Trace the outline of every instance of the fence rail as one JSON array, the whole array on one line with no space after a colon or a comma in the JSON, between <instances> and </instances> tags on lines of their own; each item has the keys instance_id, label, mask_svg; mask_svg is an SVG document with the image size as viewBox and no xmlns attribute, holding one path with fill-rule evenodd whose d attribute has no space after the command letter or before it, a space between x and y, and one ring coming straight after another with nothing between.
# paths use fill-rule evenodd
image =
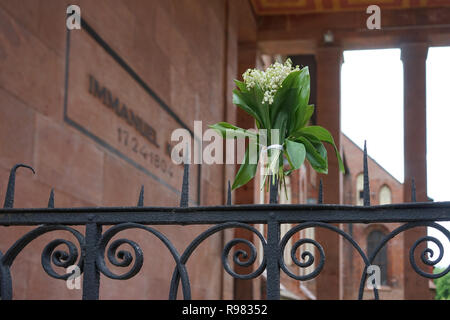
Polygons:
<instances>
[{"instance_id":1,"label":"fence rail","mask_svg":"<svg viewBox=\"0 0 450 320\"><path fill-rule=\"evenodd\" d=\"M143 262L143 253L139 244L129 239L112 240L114 236L125 230L134 229L144 230L158 238L172 256L175 265L170 286L169 299L176 299L180 282L183 299L191 299L190 282L186 264L197 247L212 235L225 229L242 228L254 234L260 242L262 258L250 274L239 274L234 271L229 255L236 266L251 266L257 263L258 250L254 243L246 239L236 238L225 244L222 254L222 263L226 272L235 278L244 279L256 278L266 271L267 281L267 299L280 299L280 271L301 282L318 277L325 263L325 253L321 244L313 239L301 238L292 245L290 254L294 264L300 268L314 267L310 273L298 275L292 272L284 261L284 251L289 240L301 230L313 227L327 229L340 235L357 251L364 264L364 269L361 275L358 298L362 300L367 276L367 268L371 265L379 251L393 238L404 231L418 227L431 227L440 231L450 240L450 232L435 221L450 221L450 202L430 203L408 203L389 205L370 206L367 152L365 148L364 153L364 206L334 205L322 204L322 191L320 187L318 205L276 205L277 185L271 185L271 205L231 205L231 193L228 185L227 205L207 207L188 207L188 195L189 167L185 164L180 207L144 207L144 191L142 187L137 207L54 208L54 195L50 194L48 208L24 209L13 208L16 170L21 167L32 168L22 164L14 166L11 171L5 198L4 208L0 210L0 226L38 226L17 240L6 252L0 252L0 299L12 299L12 278L10 270L16 258L29 243L42 235L53 231L62 230L70 232L78 243L63 239L55 239L46 245L41 256L41 263L46 273L52 278L66 280L74 273L60 274L55 271L52 265L65 268L76 264L83 275L83 299L99 299L100 273L111 279L123 280L130 279L140 272ZM386 223L404 223L385 236L369 257L350 234L336 227L332 223ZM450 266L438 274L429 273L419 268L415 259L415 250L422 242L434 242L439 250L437 257L431 248L424 249L419 256L423 264L433 266L441 261L445 251L441 240L430 236L425 236L416 240L410 250L409 260L412 267L419 275L431 279L443 276L450 271ZM166 236L151 226L158 225L204 225L213 225L197 236L181 254ZM304 244L311 244L316 250L303 252L300 260L296 251ZM112 265L128 269L122 274L116 274L107 267L106 258ZM296 224L284 236L280 236L280 225L285 223ZM262 224L267 225L267 237L251 225ZM70 226L86 226L84 235ZM248 251L234 250L237 244L244 245ZM131 248L131 252L119 249L125 243ZM375 299L380 298L376 286L373 290ZM416 200L414 182L412 192L412 201ZM103 225L112 227L103 232ZM65 250L56 250L61 245L65 246Z\"/></svg>"}]
</instances>

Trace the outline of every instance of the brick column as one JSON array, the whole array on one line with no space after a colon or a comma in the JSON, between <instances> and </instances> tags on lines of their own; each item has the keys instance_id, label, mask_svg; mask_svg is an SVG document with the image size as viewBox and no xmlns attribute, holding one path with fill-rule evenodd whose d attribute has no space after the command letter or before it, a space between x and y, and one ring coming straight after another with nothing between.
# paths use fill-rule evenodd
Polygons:
<instances>
[{"instance_id":1,"label":"brick column","mask_svg":"<svg viewBox=\"0 0 450 320\"><path fill-rule=\"evenodd\" d=\"M402 46L401 58L403 62L404 72L404 202L411 202L411 181L414 177L416 188L416 201L421 202L428 201L427 194L426 142L426 62L428 47L426 43L410 43ZM404 233L404 285L405 299L431 299L431 293L428 287L428 279L419 276L412 268L409 261L409 251L415 241L427 234L426 228L416 228ZM419 264L420 258L416 254L416 260ZM421 251L419 247L416 251ZM428 270L425 266L424 270Z\"/></svg>"},{"instance_id":2,"label":"brick column","mask_svg":"<svg viewBox=\"0 0 450 320\"><path fill-rule=\"evenodd\" d=\"M341 67L343 59L342 49L339 47L322 47L318 49L316 54L317 66L317 104L316 108L317 124L322 126L329 130L333 137L338 148L340 149L340 134L341 130L340 111L340 93ZM326 257L326 262L323 270L316 279L317 283L317 299L339 299L341 295L340 292L340 236L333 232L324 229L316 228L316 240L323 246ZM327 145L328 159L328 163L329 167L327 175L319 174L318 178L323 180L324 198L324 203L333 204L339 204L343 203L343 184L342 173L339 172L338 163L332 147Z\"/></svg>"}]
</instances>

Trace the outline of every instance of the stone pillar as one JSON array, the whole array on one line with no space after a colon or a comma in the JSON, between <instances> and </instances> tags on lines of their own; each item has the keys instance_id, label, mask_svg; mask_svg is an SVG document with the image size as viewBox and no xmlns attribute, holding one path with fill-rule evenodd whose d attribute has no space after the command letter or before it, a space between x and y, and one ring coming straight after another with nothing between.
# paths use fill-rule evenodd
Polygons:
<instances>
[{"instance_id":1,"label":"stone pillar","mask_svg":"<svg viewBox=\"0 0 450 320\"><path fill-rule=\"evenodd\" d=\"M426 43L409 43L402 46L401 58L403 62L404 74L404 202L411 202L411 182L414 177L416 188L416 201L421 202L428 201L427 192L426 142L426 62L428 47ZM413 270L409 260L409 251L415 241L427 234L426 227L421 228L415 228L404 233L404 287L405 299L431 299L431 292L428 286L428 279L421 277ZM420 258L416 254L416 260L419 265ZM419 247L416 251L420 252ZM425 271L428 271L425 266Z\"/></svg>"},{"instance_id":2,"label":"stone pillar","mask_svg":"<svg viewBox=\"0 0 450 320\"><path fill-rule=\"evenodd\" d=\"M343 60L343 55L341 47L329 46L318 48L316 55L317 65L317 104L316 108L317 124L324 127L329 130L333 137L339 150L340 148L340 138L341 126L340 115L341 67ZM324 268L316 279L318 299L338 299L341 297L340 288L340 244L341 240L339 235L328 230L316 228L316 240L323 246L326 257L326 262ZM324 203L333 204L339 204L343 203L343 184L342 173L339 172L338 162L332 147L326 145L328 156L328 165L329 167L327 175L319 174L318 178L323 180L324 199Z\"/></svg>"}]
</instances>

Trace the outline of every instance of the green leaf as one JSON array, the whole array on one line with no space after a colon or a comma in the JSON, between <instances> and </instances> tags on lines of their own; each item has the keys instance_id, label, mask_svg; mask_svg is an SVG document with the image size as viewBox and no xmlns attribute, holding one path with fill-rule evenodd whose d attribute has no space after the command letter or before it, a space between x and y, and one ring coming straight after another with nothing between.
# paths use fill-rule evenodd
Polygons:
<instances>
[{"instance_id":1,"label":"green leaf","mask_svg":"<svg viewBox=\"0 0 450 320\"><path fill-rule=\"evenodd\" d=\"M240 90L237 89L233 90L233 103L237 105L246 112L256 119L258 127L262 127L270 130L269 111L269 107L267 103L263 103L264 93L258 84L255 84L255 86L249 90L246 89L243 83L238 81L236 84ZM244 90L240 89L244 86Z\"/></svg>"},{"instance_id":2,"label":"green leaf","mask_svg":"<svg viewBox=\"0 0 450 320\"><path fill-rule=\"evenodd\" d=\"M286 145L286 152L287 158L292 168L295 170L300 168L304 161L306 156L306 151L305 146L301 143L295 142L290 140L286 140L285 147Z\"/></svg>"},{"instance_id":3,"label":"green leaf","mask_svg":"<svg viewBox=\"0 0 450 320\"><path fill-rule=\"evenodd\" d=\"M264 96L264 92L260 87L258 83L256 83L254 87L249 91L253 98L253 102L258 111L259 116L260 115L263 127L270 130L271 126L269 112L269 107L268 103L263 103Z\"/></svg>"},{"instance_id":4,"label":"green leaf","mask_svg":"<svg viewBox=\"0 0 450 320\"><path fill-rule=\"evenodd\" d=\"M274 101L270 108L270 116L271 122L274 126L280 114L286 114L288 120L286 128L289 135L299 127L298 124L302 122L307 110L310 92L310 82L309 69L306 67L298 71L291 72L283 82L274 97Z\"/></svg>"},{"instance_id":5,"label":"green leaf","mask_svg":"<svg viewBox=\"0 0 450 320\"><path fill-rule=\"evenodd\" d=\"M209 125L210 128L213 129L220 134L224 138L245 138L249 137L250 138L257 139L257 133L237 127L233 125L226 122L219 122L213 125Z\"/></svg>"},{"instance_id":6,"label":"green leaf","mask_svg":"<svg viewBox=\"0 0 450 320\"><path fill-rule=\"evenodd\" d=\"M307 105L306 107L302 108L299 107L295 112L294 119L293 127L291 131L289 133L291 136L306 125L314 112L314 105Z\"/></svg>"},{"instance_id":7,"label":"green leaf","mask_svg":"<svg viewBox=\"0 0 450 320\"><path fill-rule=\"evenodd\" d=\"M236 85L240 90L242 92L246 92L248 91L244 82L238 80L234 80L234 81Z\"/></svg>"},{"instance_id":8,"label":"green leaf","mask_svg":"<svg viewBox=\"0 0 450 320\"><path fill-rule=\"evenodd\" d=\"M276 120L277 121L273 124L273 128L279 130L279 137L277 141L272 141L273 137L272 138L273 130L267 133L270 135L270 141L267 142L271 144L277 143L275 144L283 144L283 143L285 139L285 133L288 120L288 115L284 113L280 113Z\"/></svg>"},{"instance_id":9,"label":"green leaf","mask_svg":"<svg viewBox=\"0 0 450 320\"><path fill-rule=\"evenodd\" d=\"M293 132L295 132L302 128L306 126L311 117L314 112L314 105L308 105L303 109L301 108L297 109L296 115L295 117L297 121L296 126L293 130Z\"/></svg>"},{"instance_id":10,"label":"green leaf","mask_svg":"<svg viewBox=\"0 0 450 320\"><path fill-rule=\"evenodd\" d=\"M257 164L250 164L249 161L249 149L247 149L245 155L244 161L241 165L237 173L234 181L232 186L232 190L236 189L246 184L247 183L255 176L257 168Z\"/></svg>"},{"instance_id":11,"label":"green leaf","mask_svg":"<svg viewBox=\"0 0 450 320\"><path fill-rule=\"evenodd\" d=\"M239 107L255 119L257 123L262 124L262 119L258 113L258 108L255 107L253 102L249 100L248 93L242 92L234 88L233 93L233 104L237 105Z\"/></svg>"},{"instance_id":12,"label":"green leaf","mask_svg":"<svg viewBox=\"0 0 450 320\"><path fill-rule=\"evenodd\" d=\"M320 126L308 126L310 127L305 127L299 130L297 134L302 135L306 134L315 136L315 137L321 141L322 141L326 142L332 145L335 151L339 166L340 171L345 172L345 169L339 152L336 146L333 138L330 132L324 128Z\"/></svg>"},{"instance_id":13,"label":"green leaf","mask_svg":"<svg viewBox=\"0 0 450 320\"><path fill-rule=\"evenodd\" d=\"M301 70L299 82L301 90L300 95L300 107L304 107L308 106L310 95L310 79L309 68L305 67Z\"/></svg>"},{"instance_id":14,"label":"green leaf","mask_svg":"<svg viewBox=\"0 0 450 320\"><path fill-rule=\"evenodd\" d=\"M323 144L317 145L317 149L307 138L302 136L296 139L296 141L301 142L305 146L306 152L306 157L309 162L315 171L326 174L328 173L328 166L327 159L326 150L323 146Z\"/></svg>"},{"instance_id":15,"label":"green leaf","mask_svg":"<svg viewBox=\"0 0 450 320\"><path fill-rule=\"evenodd\" d=\"M274 128L278 128L275 123L279 122L279 117L286 117L287 121L286 127L288 134L291 131L295 122L295 114L300 105L300 93L301 89L300 80L301 71L294 71L289 74L283 82L281 86L276 93L274 97L274 101L270 107L270 119L272 124Z\"/></svg>"},{"instance_id":16,"label":"green leaf","mask_svg":"<svg viewBox=\"0 0 450 320\"><path fill-rule=\"evenodd\" d=\"M313 145L315 149L325 161L326 165L326 168L328 168L327 151L325 147L321 141L316 137L312 135L307 134L303 135L308 139L309 142Z\"/></svg>"},{"instance_id":17,"label":"green leaf","mask_svg":"<svg viewBox=\"0 0 450 320\"><path fill-rule=\"evenodd\" d=\"M300 94L300 86L299 81L300 71L296 71L290 73L284 80L281 86L276 93L274 97L274 101L270 107L270 120L272 124L274 124L280 112L288 113L288 116L291 112L294 113L299 104Z\"/></svg>"},{"instance_id":18,"label":"green leaf","mask_svg":"<svg viewBox=\"0 0 450 320\"><path fill-rule=\"evenodd\" d=\"M306 67L301 70L299 77L300 90L299 97L299 105L293 118L293 122L290 133L299 128L296 126L301 123L300 127L302 127L306 124L310 117L312 113L310 113L311 109L309 106L310 90L310 78L309 69L310 68Z\"/></svg>"},{"instance_id":19,"label":"green leaf","mask_svg":"<svg viewBox=\"0 0 450 320\"><path fill-rule=\"evenodd\" d=\"M300 108L299 100L300 88L292 88L287 90L285 99L282 105L276 118L277 120L281 116L286 117L287 121L286 128L288 135L292 132L292 130L295 126L295 117L296 113Z\"/></svg>"}]
</instances>

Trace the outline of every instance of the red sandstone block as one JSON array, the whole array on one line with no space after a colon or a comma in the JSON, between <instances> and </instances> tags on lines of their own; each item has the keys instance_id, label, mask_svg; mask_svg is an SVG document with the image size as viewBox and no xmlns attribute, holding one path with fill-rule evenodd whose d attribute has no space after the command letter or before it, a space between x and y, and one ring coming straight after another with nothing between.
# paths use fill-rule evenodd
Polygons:
<instances>
[{"instance_id":1,"label":"red sandstone block","mask_svg":"<svg viewBox=\"0 0 450 320\"><path fill-rule=\"evenodd\" d=\"M108 206L134 206L138 203L139 193L142 185L144 185L145 192L144 197L144 205L149 206L177 206L179 203L179 195L170 190L142 172L133 167L124 160L108 154L105 158L103 182L104 188L103 205Z\"/></svg>"},{"instance_id":2,"label":"red sandstone block","mask_svg":"<svg viewBox=\"0 0 450 320\"><path fill-rule=\"evenodd\" d=\"M214 180L211 179L210 181L206 180L203 181L202 185L203 189L202 196L202 205L209 206L223 205L226 201L224 197L226 193L221 184L219 186L218 184L212 181L221 181L220 176L221 178L222 174L218 174Z\"/></svg>"},{"instance_id":3,"label":"red sandstone block","mask_svg":"<svg viewBox=\"0 0 450 320\"><path fill-rule=\"evenodd\" d=\"M19 169L16 179L16 189L14 205L15 208L38 208L47 207L51 189L54 188L54 203L55 207L63 208L80 207L92 207L96 204L75 197L67 193L55 188L50 184L48 184L39 180L41 178L39 174L34 175L26 170ZM9 174L9 170L4 174L0 174L0 200L3 201Z\"/></svg>"},{"instance_id":4,"label":"red sandstone block","mask_svg":"<svg viewBox=\"0 0 450 320\"><path fill-rule=\"evenodd\" d=\"M151 33L142 31L136 33L135 50L133 53L133 62L136 67L136 71L139 75L149 86L153 91L167 103L169 103L171 89L170 76L170 58L162 51L151 37Z\"/></svg>"},{"instance_id":5,"label":"red sandstone block","mask_svg":"<svg viewBox=\"0 0 450 320\"><path fill-rule=\"evenodd\" d=\"M170 15L165 9L161 7L156 7L155 17L154 36L157 44L163 51L167 56L171 56L171 40L171 36L172 28L174 28L173 21Z\"/></svg>"},{"instance_id":6,"label":"red sandstone block","mask_svg":"<svg viewBox=\"0 0 450 320\"><path fill-rule=\"evenodd\" d=\"M110 45L113 50L117 51L119 55L127 61L131 60L131 56L134 49L134 34L136 31L135 17L126 4L121 0L96 1L84 0L79 0L79 4L82 16L93 29Z\"/></svg>"},{"instance_id":7,"label":"red sandstone block","mask_svg":"<svg viewBox=\"0 0 450 320\"><path fill-rule=\"evenodd\" d=\"M212 18L218 26L223 26L225 22L225 10L227 3L223 1L219 0L214 0L212 1L207 1L208 6L204 6L212 13Z\"/></svg>"},{"instance_id":8,"label":"red sandstone block","mask_svg":"<svg viewBox=\"0 0 450 320\"><path fill-rule=\"evenodd\" d=\"M223 72L217 72L217 76L210 79L210 87L208 103L206 107L211 109L215 119L219 121L223 120L224 96L223 89ZM228 91L224 94L230 95L232 91Z\"/></svg>"},{"instance_id":9,"label":"red sandstone block","mask_svg":"<svg viewBox=\"0 0 450 320\"><path fill-rule=\"evenodd\" d=\"M50 50L43 44L32 34L10 17L5 10L0 9L0 43L2 43L2 48L0 54L0 86L26 102L30 107L35 109L41 113L52 117L58 119L62 117L64 62L62 58L57 56L54 51Z\"/></svg>"},{"instance_id":10,"label":"red sandstone block","mask_svg":"<svg viewBox=\"0 0 450 320\"><path fill-rule=\"evenodd\" d=\"M178 53L170 56L170 60L171 66L173 66L180 77L188 82L190 80L186 76L187 70L187 66L192 59L190 49L186 41L183 36L176 28L172 28L170 35L170 48L171 52L176 52Z\"/></svg>"},{"instance_id":11,"label":"red sandstone block","mask_svg":"<svg viewBox=\"0 0 450 320\"><path fill-rule=\"evenodd\" d=\"M199 1L181 0L177 1L173 1L173 20L175 25L182 34L184 38L189 42L193 39L195 44L200 38L198 32L202 32L198 26L200 24L204 24L207 19L204 14L204 9Z\"/></svg>"},{"instance_id":12,"label":"red sandstone block","mask_svg":"<svg viewBox=\"0 0 450 320\"><path fill-rule=\"evenodd\" d=\"M39 12L34 14L39 16L39 20L38 35L41 41L54 50L61 56L64 57L66 48L66 36L67 32L66 25L66 10L69 5L78 5L79 1L67 0L39 0L34 2L39 2ZM81 13L83 18L83 10Z\"/></svg>"},{"instance_id":13,"label":"red sandstone block","mask_svg":"<svg viewBox=\"0 0 450 320\"><path fill-rule=\"evenodd\" d=\"M0 87L0 161L6 168L10 168L15 164L20 163L24 163L29 165L33 165L33 153L34 131L35 127L34 114L33 110L25 105L15 97Z\"/></svg>"},{"instance_id":14,"label":"red sandstone block","mask_svg":"<svg viewBox=\"0 0 450 320\"><path fill-rule=\"evenodd\" d=\"M196 93L191 86L190 82L183 75L180 71L180 69L173 65L171 65L170 70L170 76L171 86L173 89L171 92L170 102L171 106L177 114L183 115L183 120L189 128L193 129L194 122L192 121L197 120L194 112L186 112L186 110L195 110L196 106L198 102L198 98L196 98Z\"/></svg>"},{"instance_id":15,"label":"red sandstone block","mask_svg":"<svg viewBox=\"0 0 450 320\"><path fill-rule=\"evenodd\" d=\"M39 25L39 16L38 14L40 5L40 1L32 0L23 0L19 1L13 0L4 0L0 2L0 7L4 8L5 10L29 31L33 33L37 33Z\"/></svg>"},{"instance_id":16,"label":"red sandstone block","mask_svg":"<svg viewBox=\"0 0 450 320\"><path fill-rule=\"evenodd\" d=\"M74 133L76 131L68 130L68 126L61 126L44 117L39 116L37 119L36 129L35 162L37 171L41 180L49 184L73 195L78 198L97 204L101 203L103 187L103 153L86 138Z\"/></svg>"},{"instance_id":17,"label":"red sandstone block","mask_svg":"<svg viewBox=\"0 0 450 320\"><path fill-rule=\"evenodd\" d=\"M149 1L145 1L139 0L127 5L132 15L135 22L134 32L130 32L128 36L131 40L132 49L128 53L128 57L126 60L144 81L167 103L170 98L169 61L168 57L171 53L167 50L161 50L160 46L155 40L156 11L166 14L162 9L161 2ZM163 26L170 30L171 26L170 21L166 21L167 25ZM167 42L171 41L168 33L167 36Z\"/></svg>"},{"instance_id":18,"label":"red sandstone block","mask_svg":"<svg viewBox=\"0 0 450 320\"><path fill-rule=\"evenodd\" d=\"M62 208L83 207L94 207L98 205L98 204L81 199L59 189L54 189L54 202L55 208ZM47 189L45 190L50 190L50 185ZM39 175L37 175L38 180L39 179Z\"/></svg>"}]
</instances>

